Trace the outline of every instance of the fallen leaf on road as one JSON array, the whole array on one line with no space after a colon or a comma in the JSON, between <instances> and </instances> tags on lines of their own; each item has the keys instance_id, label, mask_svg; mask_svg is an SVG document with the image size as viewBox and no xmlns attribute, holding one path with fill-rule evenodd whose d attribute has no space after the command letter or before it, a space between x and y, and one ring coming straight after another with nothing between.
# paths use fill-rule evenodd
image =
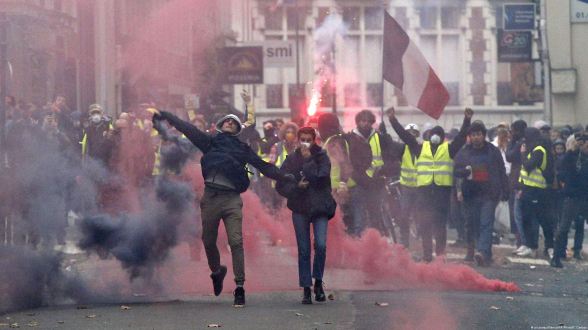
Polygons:
<instances>
[{"instance_id":1,"label":"fallen leaf on road","mask_svg":"<svg viewBox=\"0 0 588 330\"><path fill-rule=\"evenodd\" d=\"M37 322L33 322L26 325L29 327L34 327L38 326L38 323Z\"/></svg>"},{"instance_id":2,"label":"fallen leaf on road","mask_svg":"<svg viewBox=\"0 0 588 330\"><path fill-rule=\"evenodd\" d=\"M77 306L77 309L83 310L84 309L89 309L89 307L85 306Z\"/></svg>"},{"instance_id":3,"label":"fallen leaf on road","mask_svg":"<svg viewBox=\"0 0 588 330\"><path fill-rule=\"evenodd\" d=\"M9 324L7 323L0 323L0 326L9 326Z\"/></svg>"},{"instance_id":4,"label":"fallen leaf on road","mask_svg":"<svg viewBox=\"0 0 588 330\"><path fill-rule=\"evenodd\" d=\"M61 324L65 323L65 321L58 321L59 324Z\"/></svg>"},{"instance_id":5,"label":"fallen leaf on road","mask_svg":"<svg viewBox=\"0 0 588 330\"><path fill-rule=\"evenodd\" d=\"M506 300L514 300L514 298L509 296L508 297L507 295Z\"/></svg>"},{"instance_id":6,"label":"fallen leaf on road","mask_svg":"<svg viewBox=\"0 0 588 330\"><path fill-rule=\"evenodd\" d=\"M490 310L501 310L502 308L494 306L492 306L491 305Z\"/></svg>"},{"instance_id":7,"label":"fallen leaf on road","mask_svg":"<svg viewBox=\"0 0 588 330\"><path fill-rule=\"evenodd\" d=\"M564 326L565 325L562 321L561 323L560 321L559 326Z\"/></svg>"},{"instance_id":8,"label":"fallen leaf on road","mask_svg":"<svg viewBox=\"0 0 588 330\"><path fill-rule=\"evenodd\" d=\"M10 324L10 328L19 328L21 327L17 324L19 323L12 323L14 324Z\"/></svg>"},{"instance_id":9,"label":"fallen leaf on road","mask_svg":"<svg viewBox=\"0 0 588 330\"><path fill-rule=\"evenodd\" d=\"M532 284L524 284L525 286L529 287L533 287L536 285Z\"/></svg>"},{"instance_id":10,"label":"fallen leaf on road","mask_svg":"<svg viewBox=\"0 0 588 330\"><path fill-rule=\"evenodd\" d=\"M303 314L299 313L295 313L296 316L303 316Z\"/></svg>"},{"instance_id":11,"label":"fallen leaf on road","mask_svg":"<svg viewBox=\"0 0 588 330\"><path fill-rule=\"evenodd\" d=\"M539 293L531 293L531 295L538 296L543 296L543 294Z\"/></svg>"},{"instance_id":12,"label":"fallen leaf on road","mask_svg":"<svg viewBox=\"0 0 588 330\"><path fill-rule=\"evenodd\" d=\"M218 324L208 324L207 327L210 328L219 328L222 326Z\"/></svg>"},{"instance_id":13,"label":"fallen leaf on road","mask_svg":"<svg viewBox=\"0 0 588 330\"><path fill-rule=\"evenodd\" d=\"M383 303L385 302L379 303L381 302L377 302L374 304L381 307L385 307L389 305L388 303Z\"/></svg>"},{"instance_id":14,"label":"fallen leaf on road","mask_svg":"<svg viewBox=\"0 0 588 330\"><path fill-rule=\"evenodd\" d=\"M36 316L36 313L27 313L27 316Z\"/></svg>"},{"instance_id":15,"label":"fallen leaf on road","mask_svg":"<svg viewBox=\"0 0 588 330\"><path fill-rule=\"evenodd\" d=\"M537 267L535 266L530 266L531 269L535 269Z\"/></svg>"},{"instance_id":16,"label":"fallen leaf on road","mask_svg":"<svg viewBox=\"0 0 588 330\"><path fill-rule=\"evenodd\" d=\"M121 308L121 310L131 310L132 308L128 306L124 306L124 304Z\"/></svg>"},{"instance_id":17,"label":"fallen leaf on road","mask_svg":"<svg viewBox=\"0 0 588 330\"><path fill-rule=\"evenodd\" d=\"M332 322L325 322L325 324L332 324Z\"/></svg>"},{"instance_id":18,"label":"fallen leaf on road","mask_svg":"<svg viewBox=\"0 0 588 330\"><path fill-rule=\"evenodd\" d=\"M333 294L330 294L328 297L329 300L334 300L335 298Z\"/></svg>"},{"instance_id":19,"label":"fallen leaf on road","mask_svg":"<svg viewBox=\"0 0 588 330\"><path fill-rule=\"evenodd\" d=\"M234 305L231 307L236 308L243 308L246 306L242 305Z\"/></svg>"},{"instance_id":20,"label":"fallen leaf on road","mask_svg":"<svg viewBox=\"0 0 588 330\"><path fill-rule=\"evenodd\" d=\"M86 315L85 318L94 318L97 316L95 315Z\"/></svg>"}]
</instances>

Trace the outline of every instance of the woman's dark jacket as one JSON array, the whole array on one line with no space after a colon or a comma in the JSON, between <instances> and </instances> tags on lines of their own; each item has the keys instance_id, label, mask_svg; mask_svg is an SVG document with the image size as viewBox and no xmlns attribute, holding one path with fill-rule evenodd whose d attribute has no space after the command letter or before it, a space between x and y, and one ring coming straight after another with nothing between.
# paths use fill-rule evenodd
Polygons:
<instances>
[{"instance_id":1,"label":"woman's dark jacket","mask_svg":"<svg viewBox=\"0 0 588 330\"><path fill-rule=\"evenodd\" d=\"M295 176L295 182L278 181L276 185L276 189L279 194L287 198L287 207L294 212L305 214L311 218L315 218L319 216L326 216L329 220L334 216L337 204L331 194L331 182L330 178L331 166L330 160L325 150L315 144L310 148L311 156L305 160L298 147L293 154L288 155L281 168L286 174L291 174ZM310 185L305 189L299 188L298 184L304 175Z\"/></svg>"}]
</instances>

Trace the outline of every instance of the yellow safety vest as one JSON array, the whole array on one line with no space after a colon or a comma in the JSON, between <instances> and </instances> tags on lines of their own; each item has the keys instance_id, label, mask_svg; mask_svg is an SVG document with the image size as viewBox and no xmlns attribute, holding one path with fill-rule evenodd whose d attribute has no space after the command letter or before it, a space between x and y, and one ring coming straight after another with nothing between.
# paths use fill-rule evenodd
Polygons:
<instances>
[{"instance_id":1,"label":"yellow safety vest","mask_svg":"<svg viewBox=\"0 0 588 330\"><path fill-rule=\"evenodd\" d=\"M451 158L449 152L449 145L446 141L438 146L435 156L432 155L431 144L429 141L425 141L422 147L421 153L417 161L417 185L418 187L431 185L434 181L439 186L453 186L453 178L454 162Z\"/></svg>"},{"instance_id":2,"label":"yellow safety vest","mask_svg":"<svg viewBox=\"0 0 588 330\"><path fill-rule=\"evenodd\" d=\"M400 179L401 185L409 187L417 187L417 163L415 158L414 160L408 145L406 145L404 153L402 157L401 166L401 175Z\"/></svg>"},{"instance_id":3,"label":"yellow safety vest","mask_svg":"<svg viewBox=\"0 0 588 330\"><path fill-rule=\"evenodd\" d=\"M340 186L341 169L341 165L333 165L331 168L331 179L332 189L336 189ZM323 149L327 150L327 156L331 157L328 152L327 145L331 139L336 136L342 136L341 134L337 134L330 137L326 140L323 146ZM346 183L347 187L350 188L356 185L356 182L350 177ZM345 140L346 149L348 157L350 154L349 143Z\"/></svg>"},{"instance_id":4,"label":"yellow safety vest","mask_svg":"<svg viewBox=\"0 0 588 330\"><path fill-rule=\"evenodd\" d=\"M379 134L375 133L372 136L369 141L370 146L372 154L372 163L370 167L366 172L369 177L373 177L376 170L380 168L384 165L380 143Z\"/></svg>"},{"instance_id":5,"label":"yellow safety vest","mask_svg":"<svg viewBox=\"0 0 588 330\"><path fill-rule=\"evenodd\" d=\"M545 169L547 165L547 154L545 149L541 146L537 146L532 152L539 150L543 152L543 159L540 167L533 169L529 174L523 167L521 168L519 182L522 182L525 186L535 187L543 189L547 188L548 185L542 173ZM530 159L532 153L529 152L528 159Z\"/></svg>"},{"instance_id":6,"label":"yellow safety vest","mask_svg":"<svg viewBox=\"0 0 588 330\"><path fill-rule=\"evenodd\" d=\"M87 146L87 138L88 134L84 132L84 136L81 142L79 142L82 146L82 161L85 161L85 156L88 151ZM108 126L110 130L114 129L112 123ZM105 136L109 133L108 131L104 131L103 133L103 137Z\"/></svg>"},{"instance_id":7,"label":"yellow safety vest","mask_svg":"<svg viewBox=\"0 0 588 330\"><path fill-rule=\"evenodd\" d=\"M279 169L288 155L288 153L283 143L282 142L278 142L276 146L276 150L279 145L283 146L282 147L282 150L277 156L275 164ZM276 185L275 181L274 180L273 182L272 180L271 185L274 189Z\"/></svg>"},{"instance_id":8,"label":"yellow safety vest","mask_svg":"<svg viewBox=\"0 0 588 330\"><path fill-rule=\"evenodd\" d=\"M152 176L156 176L160 174L160 166L161 168L160 158L161 146L162 142L160 139L157 152L154 152L155 156L154 167L153 166Z\"/></svg>"}]
</instances>

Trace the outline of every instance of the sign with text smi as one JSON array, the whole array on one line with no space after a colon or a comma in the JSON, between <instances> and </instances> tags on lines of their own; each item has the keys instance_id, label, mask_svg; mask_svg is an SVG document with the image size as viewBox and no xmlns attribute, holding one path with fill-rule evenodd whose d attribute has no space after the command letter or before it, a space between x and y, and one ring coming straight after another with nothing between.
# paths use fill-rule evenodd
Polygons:
<instances>
[{"instance_id":1,"label":"sign with text smi","mask_svg":"<svg viewBox=\"0 0 588 330\"><path fill-rule=\"evenodd\" d=\"M530 31L535 29L536 13L536 5L531 3L522 3L517 4L504 4L503 10L504 30L507 31Z\"/></svg>"},{"instance_id":2,"label":"sign with text smi","mask_svg":"<svg viewBox=\"0 0 588 330\"><path fill-rule=\"evenodd\" d=\"M277 40L267 40L263 41L245 42L246 46L263 46L264 62L264 67L269 68L289 68L296 67L296 44L295 40L289 40L285 41Z\"/></svg>"},{"instance_id":3,"label":"sign with text smi","mask_svg":"<svg viewBox=\"0 0 588 330\"><path fill-rule=\"evenodd\" d=\"M588 0L571 0L571 22L574 23L588 23Z\"/></svg>"}]
</instances>

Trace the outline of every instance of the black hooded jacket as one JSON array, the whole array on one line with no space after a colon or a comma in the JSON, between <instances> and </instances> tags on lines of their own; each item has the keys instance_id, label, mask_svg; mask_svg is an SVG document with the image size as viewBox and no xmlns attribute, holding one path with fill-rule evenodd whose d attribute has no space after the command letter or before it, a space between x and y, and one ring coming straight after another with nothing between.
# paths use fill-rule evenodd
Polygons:
<instances>
[{"instance_id":1,"label":"black hooded jacket","mask_svg":"<svg viewBox=\"0 0 588 330\"><path fill-rule=\"evenodd\" d=\"M329 220L334 216L337 204L331 194L331 182L330 177L331 167L331 163L326 151L319 146L315 144L310 148L311 156L305 160L298 147L293 154L288 155L281 168L287 174L292 174L296 178L295 182L279 181L276 185L276 189L279 194L287 198L287 207L294 212L305 214L310 218L314 218L320 216L326 216ZM310 185L305 189L299 188L298 184L304 175Z\"/></svg>"},{"instance_id":2,"label":"black hooded jacket","mask_svg":"<svg viewBox=\"0 0 588 330\"><path fill-rule=\"evenodd\" d=\"M547 162L545 170L541 171L548 185L553 183L555 179L554 158L551 148L551 144L547 145L540 133L539 130L533 127L529 127L525 129L525 136L526 152L521 155L522 168L523 168L529 173L536 168L540 168L543 161L544 152L540 150L534 151L537 146L541 146L546 150ZM528 189L541 189L539 188L531 187L521 184L521 188Z\"/></svg>"},{"instance_id":3,"label":"black hooded jacket","mask_svg":"<svg viewBox=\"0 0 588 330\"><path fill-rule=\"evenodd\" d=\"M237 136L229 133L220 133L214 136L208 135L202 132L188 122L184 121L168 112L162 111L156 120L166 120L179 131L185 135L196 147L202 151L204 155L201 159L202 173L205 178L220 172L226 176L233 184L237 192L242 193L248 189L250 183L247 170L245 165L250 164L256 168L267 177L276 180L280 180L284 179L284 175L282 171L274 165L264 161L245 143L239 140Z\"/></svg>"}]
</instances>

